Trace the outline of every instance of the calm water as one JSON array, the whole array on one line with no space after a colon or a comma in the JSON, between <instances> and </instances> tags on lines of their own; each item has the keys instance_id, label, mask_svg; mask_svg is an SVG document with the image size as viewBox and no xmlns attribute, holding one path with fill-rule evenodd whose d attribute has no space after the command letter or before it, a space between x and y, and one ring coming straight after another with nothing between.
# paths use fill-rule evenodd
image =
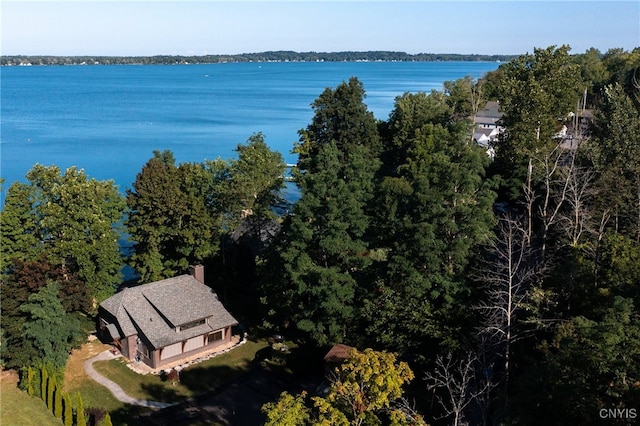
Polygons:
<instances>
[{"instance_id":1,"label":"calm water","mask_svg":"<svg viewBox=\"0 0 640 426\"><path fill-rule=\"evenodd\" d=\"M297 160L290 152L298 131L309 123L313 114L310 105L326 87L333 87L355 75L363 82L367 95L365 102L378 119L387 119L395 98L403 93L441 89L443 81L469 76L476 78L498 67L497 63L444 62L440 63L246 63L169 66L110 66L2 67L1 72L1 93L0 174L6 181L4 191L12 181L22 180L33 164L58 165L63 169L75 165L97 179L114 179L122 190L131 185L142 166L152 155L153 150L172 149L178 162L233 157L235 147L255 132L263 132L270 147L281 152L289 164Z\"/></svg>"}]
</instances>

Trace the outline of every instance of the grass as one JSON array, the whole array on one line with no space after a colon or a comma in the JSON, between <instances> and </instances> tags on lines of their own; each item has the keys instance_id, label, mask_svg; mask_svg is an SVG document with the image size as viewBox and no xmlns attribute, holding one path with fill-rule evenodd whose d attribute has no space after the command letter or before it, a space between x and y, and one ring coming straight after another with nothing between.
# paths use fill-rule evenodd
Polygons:
<instances>
[{"instance_id":1,"label":"grass","mask_svg":"<svg viewBox=\"0 0 640 426\"><path fill-rule=\"evenodd\" d=\"M237 376L249 370L257 352L268 346L265 341L249 341L226 353L189 367L180 372L180 382L175 385L167 381L163 381L159 375L141 375L134 372L126 366L126 360L122 358L94 363L94 368L101 374L119 384L128 395L137 398L166 402L179 402L216 387Z\"/></svg>"},{"instance_id":2,"label":"grass","mask_svg":"<svg viewBox=\"0 0 640 426\"><path fill-rule=\"evenodd\" d=\"M62 424L60 420L55 418L41 399L30 396L25 392L17 388L17 376L8 371L1 372L0 385L1 390L0 397L0 425L41 426L59 426Z\"/></svg>"},{"instance_id":3,"label":"grass","mask_svg":"<svg viewBox=\"0 0 640 426\"><path fill-rule=\"evenodd\" d=\"M122 358L108 361L94 362L94 369L120 385L129 396L150 400L168 402L179 402L189 397L195 396L228 381L249 370L252 366L257 352L267 347L268 343L264 340L254 341L250 340L226 353L181 371L181 382L174 386L170 383L162 381L160 377L155 375L140 375L127 368ZM65 370L64 389L72 395L80 393L85 407L101 407L109 412L114 424L125 426L131 422L133 417L151 409L125 404L117 400L110 391L87 376L83 368L83 362L110 347L95 340L84 344L80 349L73 350ZM24 424L19 422L2 421L0 425ZM47 422L37 422L41 426L48 426Z\"/></svg>"},{"instance_id":4,"label":"grass","mask_svg":"<svg viewBox=\"0 0 640 426\"><path fill-rule=\"evenodd\" d=\"M73 350L65 369L64 390L73 396L77 393L81 394L83 401L84 407L102 407L111 412L112 411L122 409L125 405L114 397L109 390L99 384L86 375L83 368L84 361L109 348L110 347L95 340L84 344L80 349Z\"/></svg>"},{"instance_id":5,"label":"grass","mask_svg":"<svg viewBox=\"0 0 640 426\"><path fill-rule=\"evenodd\" d=\"M129 369L126 365L129 362L123 358L118 358L113 360L99 361L94 363L94 367L99 373L120 385L127 395L136 398L166 402L179 402L184 400L190 396L188 389L178 383L175 387L170 383L163 381L159 375L148 374L144 375L138 374Z\"/></svg>"}]
</instances>

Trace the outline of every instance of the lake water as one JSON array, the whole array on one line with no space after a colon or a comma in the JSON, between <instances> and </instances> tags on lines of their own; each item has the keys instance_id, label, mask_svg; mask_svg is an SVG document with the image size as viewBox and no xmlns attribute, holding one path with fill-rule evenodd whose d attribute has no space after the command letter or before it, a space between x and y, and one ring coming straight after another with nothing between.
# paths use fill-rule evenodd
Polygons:
<instances>
[{"instance_id":1,"label":"lake water","mask_svg":"<svg viewBox=\"0 0 640 426\"><path fill-rule=\"evenodd\" d=\"M465 62L380 62L326 63L238 63L198 65L3 67L0 72L1 92L0 173L5 180L3 193L13 181L22 180L33 164L56 165L64 169L71 166L83 168L89 176L99 179L113 179L122 191L131 185L142 166L152 155L153 150L171 149L178 162L199 162L207 159L235 157L234 148L256 132L262 132L271 148L282 153L287 163L296 163L296 158L290 151L298 138L297 131L309 123L313 114L310 105L326 87L334 87L356 75L364 85L367 95L365 102L377 118L386 120L396 97L404 93L442 89L442 83L469 75L477 78L498 67L499 63Z\"/></svg>"}]
</instances>

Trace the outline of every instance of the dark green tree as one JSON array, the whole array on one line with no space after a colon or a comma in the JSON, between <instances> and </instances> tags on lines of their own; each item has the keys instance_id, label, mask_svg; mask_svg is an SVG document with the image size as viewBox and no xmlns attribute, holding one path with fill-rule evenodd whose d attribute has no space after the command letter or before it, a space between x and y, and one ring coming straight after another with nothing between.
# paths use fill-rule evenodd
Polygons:
<instances>
[{"instance_id":1,"label":"dark green tree","mask_svg":"<svg viewBox=\"0 0 640 426\"><path fill-rule=\"evenodd\" d=\"M405 159L415 137L426 124L438 124L445 127L453 122L453 110L448 97L444 93L433 91L429 94L421 92L413 94L406 93L396 98L394 108L390 114L388 121L381 124L383 136L383 165L381 172L385 175L393 175L397 173L398 167L404 163Z\"/></svg>"},{"instance_id":2,"label":"dark green tree","mask_svg":"<svg viewBox=\"0 0 640 426\"><path fill-rule=\"evenodd\" d=\"M377 243L385 258L372 290L365 295L366 333L376 344L401 350L416 349L433 339L455 341L453 331L461 317L461 309L470 289L465 281L465 270L475 249L490 237L493 220L492 206L495 196L488 183L484 181L484 167L489 161L483 150L467 143L464 132L449 131L441 125L417 121L419 127L409 127L410 133L398 158L404 157L394 174L383 178L377 198L378 213L375 233L380 236ZM408 116L408 123L415 122L415 117Z\"/></svg>"},{"instance_id":3,"label":"dark green tree","mask_svg":"<svg viewBox=\"0 0 640 426\"><path fill-rule=\"evenodd\" d=\"M299 155L298 162L298 170L307 170L309 166L308 162L319 150L322 145L334 142L344 158L340 160L346 160L352 151L358 151L358 147L363 147L365 156L373 161L372 167L377 167L376 160L379 156L381 149L381 142L378 134L376 120L363 101L366 95L363 85L356 77L352 77L348 82L344 82L337 86L335 90L328 88L311 104L315 114L307 128L300 131L300 140L295 146L294 151Z\"/></svg>"},{"instance_id":4,"label":"dark green tree","mask_svg":"<svg viewBox=\"0 0 640 426\"><path fill-rule=\"evenodd\" d=\"M143 167L131 189L127 190L127 204L130 210L125 224L134 244L134 251L130 263L140 276L140 282L149 282L173 276L188 269L189 264L200 261L218 252L220 231L219 218L212 209L212 204L209 199L213 182L211 172L203 164L185 163L176 168L173 154L169 151L155 151L154 156Z\"/></svg>"},{"instance_id":5,"label":"dark green tree","mask_svg":"<svg viewBox=\"0 0 640 426\"><path fill-rule=\"evenodd\" d=\"M539 424L543 423L570 424L575 422L583 424L596 424L602 420L599 416L599 409L620 409L636 407L640 397L640 390L637 386L640 374L640 323L634 301L616 295L602 317L593 319L580 316L558 326L554 337L540 346L544 357L542 361L530 366L520 379L514 403L515 409L514 417L522 424Z\"/></svg>"},{"instance_id":6,"label":"dark green tree","mask_svg":"<svg viewBox=\"0 0 640 426\"><path fill-rule=\"evenodd\" d=\"M373 181L379 162L380 143L374 118L363 103L364 89L358 79L352 78L349 82L340 84L335 90L326 89L313 104L315 115L310 125L300 132L301 138L296 150L299 155L298 169L294 171L302 196L285 222L279 241L273 245L262 287L263 302L269 306L269 321L278 326L292 326L319 344L342 341L354 330L347 325L357 317L355 296L358 290L359 280L370 261L368 254L366 233L369 226L368 207L373 195Z\"/></svg>"},{"instance_id":7,"label":"dark green tree","mask_svg":"<svg viewBox=\"0 0 640 426\"><path fill-rule=\"evenodd\" d=\"M334 142L322 147L312 160L315 172L305 175L302 185L303 196L294 207L292 216L287 219L269 262L266 302L272 306L270 313L275 316L280 325L289 323L321 345L342 340L350 328L346 326L356 318L354 295L357 290L357 274L365 268L368 262L366 254L367 247L362 239L367 226L363 213L363 202L358 202L348 184L340 175L341 169L338 150Z\"/></svg>"},{"instance_id":8,"label":"dark green tree","mask_svg":"<svg viewBox=\"0 0 640 426\"><path fill-rule=\"evenodd\" d=\"M64 369L70 350L77 344L80 335L80 327L76 318L66 313L58 297L60 286L56 283L50 283L30 296L27 302L20 308L25 315L25 321L22 336L25 341L25 350L29 356L29 365L44 365L51 364L55 370Z\"/></svg>"}]
</instances>

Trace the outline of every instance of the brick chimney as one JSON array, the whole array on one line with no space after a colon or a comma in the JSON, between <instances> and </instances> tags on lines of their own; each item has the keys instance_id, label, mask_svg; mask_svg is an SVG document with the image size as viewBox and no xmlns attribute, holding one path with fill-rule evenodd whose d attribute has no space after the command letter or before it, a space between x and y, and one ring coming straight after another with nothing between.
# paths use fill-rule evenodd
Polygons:
<instances>
[{"instance_id":1,"label":"brick chimney","mask_svg":"<svg viewBox=\"0 0 640 426\"><path fill-rule=\"evenodd\" d=\"M205 284L204 270L204 266L202 265L191 265L189 268L189 273L199 282L203 284Z\"/></svg>"}]
</instances>

